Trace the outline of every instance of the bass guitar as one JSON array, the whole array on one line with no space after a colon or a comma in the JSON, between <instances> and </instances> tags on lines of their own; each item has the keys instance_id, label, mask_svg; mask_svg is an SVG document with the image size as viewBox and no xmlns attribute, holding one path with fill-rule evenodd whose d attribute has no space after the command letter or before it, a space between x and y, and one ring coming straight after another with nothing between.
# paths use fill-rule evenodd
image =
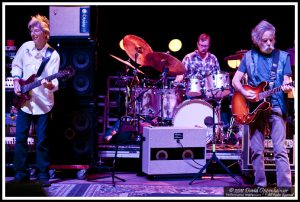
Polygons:
<instances>
[{"instance_id":1,"label":"bass guitar","mask_svg":"<svg viewBox=\"0 0 300 202\"><path fill-rule=\"evenodd\" d=\"M26 80L20 79L19 82L21 86L21 95L19 96L15 95L13 98L12 103L15 108L21 108L27 100L28 100L32 97L29 95L29 91L41 85L41 81L44 79L47 79L45 80L50 81L57 78L58 79L66 79L71 77L74 73L74 69L72 67L68 67L64 69L59 71L59 72L49 76L42 79L36 80L35 76L37 75L33 74Z\"/></svg>"},{"instance_id":2,"label":"bass guitar","mask_svg":"<svg viewBox=\"0 0 300 202\"><path fill-rule=\"evenodd\" d=\"M251 90L255 92L256 92L256 98L252 100L248 100L239 92L235 92L232 98L232 115L236 122L240 123L241 124L249 124L255 121L255 120L261 111L263 111L267 110L271 107L271 103L267 101L266 102L266 98L282 90L281 88L282 86L277 87L266 91L267 86L268 87L269 83L267 82L261 82L257 87L253 87L249 85L243 85L244 89L247 90ZM294 81L289 83L286 85L294 86Z\"/></svg>"}]
</instances>

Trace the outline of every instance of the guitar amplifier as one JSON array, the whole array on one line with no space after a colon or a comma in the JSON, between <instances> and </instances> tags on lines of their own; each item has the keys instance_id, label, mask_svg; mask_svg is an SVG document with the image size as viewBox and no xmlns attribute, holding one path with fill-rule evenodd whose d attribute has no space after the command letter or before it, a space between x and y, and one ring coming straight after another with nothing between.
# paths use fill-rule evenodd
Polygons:
<instances>
[{"instance_id":1,"label":"guitar amplifier","mask_svg":"<svg viewBox=\"0 0 300 202\"><path fill-rule=\"evenodd\" d=\"M245 172L252 171L253 171L253 166L251 160L251 150L250 145L249 130L249 126L246 125L242 128L244 128L244 132L243 141L242 145L243 145L241 160L240 164L241 170ZM271 139L265 139L264 142L264 158L265 170L271 172L276 171L275 159L273 149L273 144ZM294 139L286 139L285 144L285 145L287 149L291 171L295 171L295 160L294 151L295 153L294 144L295 144Z\"/></svg>"},{"instance_id":2,"label":"guitar amplifier","mask_svg":"<svg viewBox=\"0 0 300 202\"><path fill-rule=\"evenodd\" d=\"M89 37L90 35L90 6L50 6L49 9L49 17L51 30L50 35L52 37Z\"/></svg>"},{"instance_id":3,"label":"guitar amplifier","mask_svg":"<svg viewBox=\"0 0 300 202\"><path fill-rule=\"evenodd\" d=\"M143 127L143 134L144 138L142 149L142 170L145 174L150 175L184 174L198 173L203 166L205 165L206 161L206 137L207 129L192 127Z\"/></svg>"}]
</instances>

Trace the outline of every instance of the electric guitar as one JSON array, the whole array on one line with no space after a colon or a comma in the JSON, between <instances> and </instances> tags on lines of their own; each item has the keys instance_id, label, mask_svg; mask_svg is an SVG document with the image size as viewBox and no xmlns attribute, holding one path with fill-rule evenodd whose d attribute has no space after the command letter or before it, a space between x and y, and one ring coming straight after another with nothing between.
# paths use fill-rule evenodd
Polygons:
<instances>
[{"instance_id":1,"label":"electric guitar","mask_svg":"<svg viewBox=\"0 0 300 202\"><path fill-rule=\"evenodd\" d=\"M268 82L261 82L257 87L253 87L249 85L243 85L244 89L247 90L252 90L257 93L256 94L256 98L252 100L246 100L246 98L239 92L235 92L232 98L232 115L235 120L236 121L241 124L249 124L255 121L255 120L261 111L263 111L267 110L271 107L271 103L267 101L266 102L266 98L276 93L282 91L281 86L265 91L265 90L269 84ZM294 86L294 81L289 83L286 85Z\"/></svg>"},{"instance_id":2,"label":"electric guitar","mask_svg":"<svg viewBox=\"0 0 300 202\"><path fill-rule=\"evenodd\" d=\"M49 76L42 79L36 80L35 76L37 75L33 74L26 80L20 79L19 82L21 86L21 95L19 96L15 95L13 98L12 102L14 107L17 108L21 108L27 100L28 100L32 97L29 95L29 91L41 85L41 81L44 79L47 79L45 80L50 81L56 78L58 79L62 79L62 78L66 79L69 78L74 75L74 70L72 67L68 67L64 69L59 71L59 72Z\"/></svg>"}]
</instances>

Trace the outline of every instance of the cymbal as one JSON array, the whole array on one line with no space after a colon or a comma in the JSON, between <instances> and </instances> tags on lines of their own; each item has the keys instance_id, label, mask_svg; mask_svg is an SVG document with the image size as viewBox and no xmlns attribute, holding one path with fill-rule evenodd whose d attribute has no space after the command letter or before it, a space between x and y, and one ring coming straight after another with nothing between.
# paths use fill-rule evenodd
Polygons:
<instances>
[{"instance_id":1,"label":"cymbal","mask_svg":"<svg viewBox=\"0 0 300 202\"><path fill-rule=\"evenodd\" d=\"M169 69L170 70L166 73L169 75L173 76L177 75L184 74L185 70L183 63L176 58L169 54L162 52L154 52L147 54L146 59L149 64L157 70L163 73L164 67L168 67Z\"/></svg>"},{"instance_id":2,"label":"cymbal","mask_svg":"<svg viewBox=\"0 0 300 202\"><path fill-rule=\"evenodd\" d=\"M153 52L152 48L141 38L137 36L133 35L127 35L123 38L123 42L124 48L126 52L132 60L139 64L143 66L148 66L147 62L145 58L147 54Z\"/></svg>"},{"instance_id":3,"label":"cymbal","mask_svg":"<svg viewBox=\"0 0 300 202\"><path fill-rule=\"evenodd\" d=\"M230 60L241 60L243 58L244 54L240 53L232 55L231 55L224 58L225 61Z\"/></svg>"},{"instance_id":4,"label":"cymbal","mask_svg":"<svg viewBox=\"0 0 300 202\"><path fill-rule=\"evenodd\" d=\"M123 59L118 58L118 57L111 54L110 55L110 56L125 64L133 69L134 69L138 70L136 71L142 74L144 74L142 71L134 67L130 62L122 60Z\"/></svg>"},{"instance_id":5,"label":"cymbal","mask_svg":"<svg viewBox=\"0 0 300 202\"><path fill-rule=\"evenodd\" d=\"M246 52L248 51L246 50L239 50L241 51L237 51L236 54L234 54L224 58L225 61L230 60L241 60Z\"/></svg>"}]
</instances>

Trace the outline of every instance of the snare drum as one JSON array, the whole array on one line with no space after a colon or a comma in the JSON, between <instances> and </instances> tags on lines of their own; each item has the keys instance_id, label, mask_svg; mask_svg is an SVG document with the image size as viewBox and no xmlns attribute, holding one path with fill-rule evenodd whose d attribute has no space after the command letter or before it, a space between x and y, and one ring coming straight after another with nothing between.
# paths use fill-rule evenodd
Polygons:
<instances>
[{"instance_id":1,"label":"snare drum","mask_svg":"<svg viewBox=\"0 0 300 202\"><path fill-rule=\"evenodd\" d=\"M230 80L229 73L220 71L218 72L210 75L205 78L205 81L206 97L211 98L213 97L219 99L229 95L231 92Z\"/></svg>"}]
</instances>

